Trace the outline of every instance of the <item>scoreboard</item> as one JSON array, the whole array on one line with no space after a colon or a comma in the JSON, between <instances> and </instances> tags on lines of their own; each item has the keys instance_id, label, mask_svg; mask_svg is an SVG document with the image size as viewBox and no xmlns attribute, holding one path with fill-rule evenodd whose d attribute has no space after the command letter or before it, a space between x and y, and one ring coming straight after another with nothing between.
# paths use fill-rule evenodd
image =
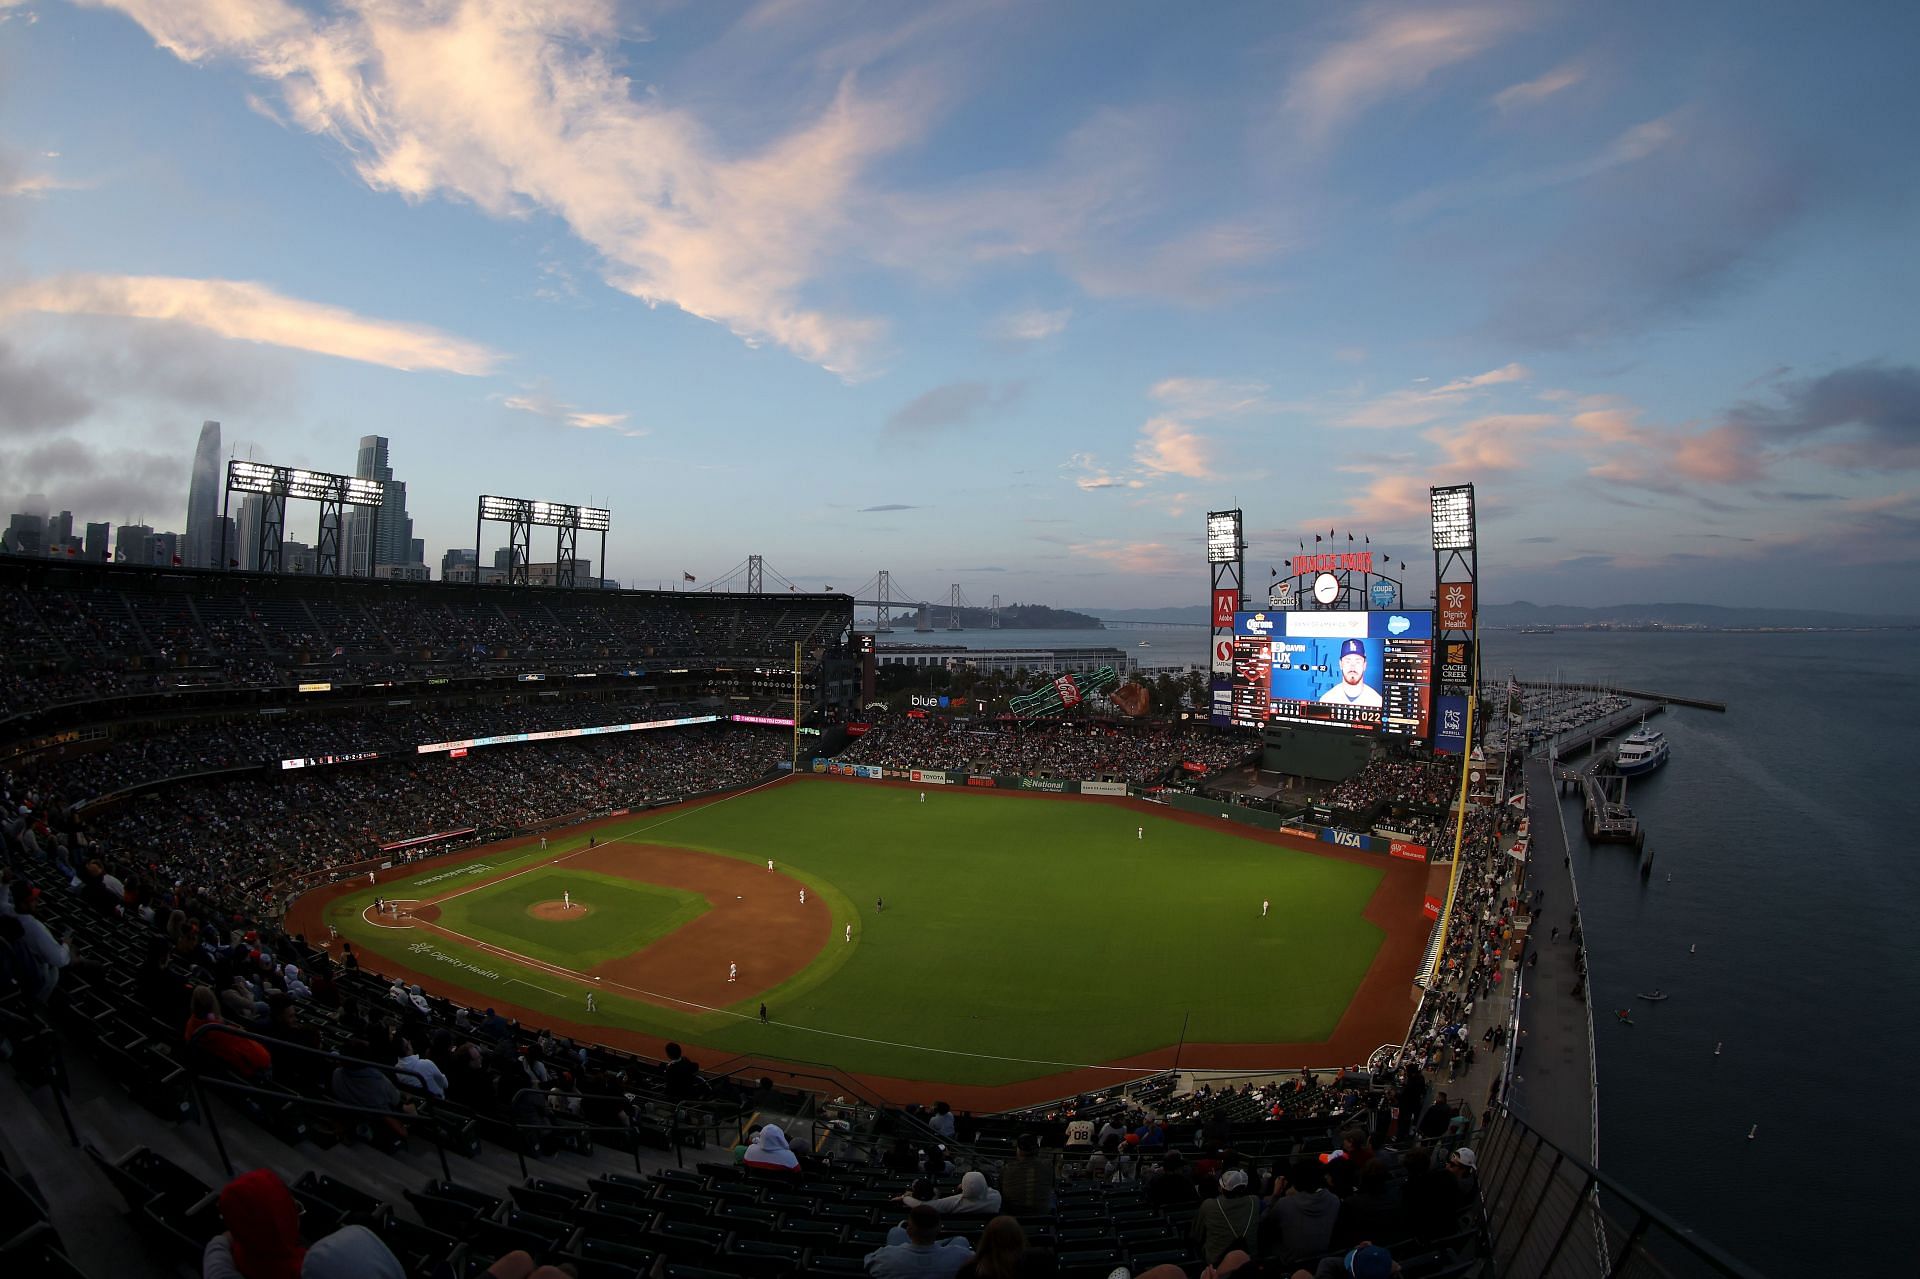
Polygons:
<instances>
[{"instance_id":1,"label":"scoreboard","mask_svg":"<svg viewBox=\"0 0 1920 1279\"><path fill-rule=\"evenodd\" d=\"M1235 615L1230 687L1232 723L1244 727L1261 727L1270 722L1318 726L1420 739L1430 735L1434 665L1432 614L1428 610L1240 612Z\"/></svg>"}]
</instances>

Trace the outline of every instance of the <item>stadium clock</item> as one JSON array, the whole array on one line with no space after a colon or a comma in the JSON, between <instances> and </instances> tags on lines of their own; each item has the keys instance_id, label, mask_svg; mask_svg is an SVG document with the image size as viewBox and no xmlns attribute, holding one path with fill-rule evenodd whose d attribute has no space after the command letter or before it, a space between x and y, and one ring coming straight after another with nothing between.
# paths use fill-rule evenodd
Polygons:
<instances>
[{"instance_id":1,"label":"stadium clock","mask_svg":"<svg viewBox=\"0 0 1920 1279\"><path fill-rule=\"evenodd\" d=\"M1320 573L1313 581L1313 594L1316 601L1323 605L1332 604L1338 597L1341 589L1339 581L1332 573Z\"/></svg>"}]
</instances>

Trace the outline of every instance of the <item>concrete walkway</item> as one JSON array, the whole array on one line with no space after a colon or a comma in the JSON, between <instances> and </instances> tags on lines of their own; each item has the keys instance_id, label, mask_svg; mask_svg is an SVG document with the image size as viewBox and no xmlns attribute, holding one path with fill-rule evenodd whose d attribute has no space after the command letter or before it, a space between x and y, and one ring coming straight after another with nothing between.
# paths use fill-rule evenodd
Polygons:
<instances>
[{"instance_id":1,"label":"concrete walkway","mask_svg":"<svg viewBox=\"0 0 1920 1279\"><path fill-rule=\"evenodd\" d=\"M1537 966L1523 973L1518 1038L1510 1051L1515 1057L1508 1102L1521 1117L1562 1148L1597 1165L1597 1104L1591 1023L1587 1004L1573 993L1577 984L1585 994L1585 984L1577 973L1570 924L1578 901L1554 777L1545 758L1532 758L1525 767L1531 842L1524 883L1526 893L1544 889L1544 898L1536 914L1532 938L1539 951ZM1553 927L1559 927L1558 941L1547 940Z\"/></svg>"}]
</instances>

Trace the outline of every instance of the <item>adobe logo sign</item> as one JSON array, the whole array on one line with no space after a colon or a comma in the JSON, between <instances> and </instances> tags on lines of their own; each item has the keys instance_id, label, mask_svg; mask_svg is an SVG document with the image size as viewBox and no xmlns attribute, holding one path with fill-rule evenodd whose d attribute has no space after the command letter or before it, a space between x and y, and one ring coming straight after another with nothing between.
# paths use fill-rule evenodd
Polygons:
<instances>
[{"instance_id":1,"label":"adobe logo sign","mask_svg":"<svg viewBox=\"0 0 1920 1279\"><path fill-rule=\"evenodd\" d=\"M1212 596L1213 602L1213 629L1217 631L1231 631L1234 626L1234 615L1237 610L1239 601L1237 589L1215 589Z\"/></svg>"}]
</instances>

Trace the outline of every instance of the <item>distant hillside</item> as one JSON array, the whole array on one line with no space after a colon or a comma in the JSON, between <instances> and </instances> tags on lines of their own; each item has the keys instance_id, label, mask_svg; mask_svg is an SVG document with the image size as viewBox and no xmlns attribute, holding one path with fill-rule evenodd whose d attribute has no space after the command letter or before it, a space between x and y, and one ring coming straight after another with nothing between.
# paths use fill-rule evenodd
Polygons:
<instances>
[{"instance_id":1,"label":"distant hillside","mask_svg":"<svg viewBox=\"0 0 1920 1279\"><path fill-rule=\"evenodd\" d=\"M1145 609L1125 609L1085 608L1081 611L1102 619L1141 622L1207 624L1210 619L1210 611L1205 603L1199 605Z\"/></svg>"},{"instance_id":2,"label":"distant hillside","mask_svg":"<svg viewBox=\"0 0 1920 1279\"><path fill-rule=\"evenodd\" d=\"M1686 603L1649 603L1588 607L1556 605L1544 606L1522 601L1482 607L1481 625L1490 627L1555 626L1664 626L1739 629L1784 627L1792 628L1910 627L1920 625L1920 618L1780 608L1738 608Z\"/></svg>"},{"instance_id":3,"label":"distant hillside","mask_svg":"<svg viewBox=\"0 0 1920 1279\"><path fill-rule=\"evenodd\" d=\"M1002 606L1000 610L1001 629L1040 630L1101 630L1098 617L1090 614L1040 605L1016 604ZM985 629L989 624L991 615L989 609L963 607L958 610L960 624L967 629ZM935 604L933 610L935 625L945 625L949 610L945 605Z\"/></svg>"}]
</instances>

